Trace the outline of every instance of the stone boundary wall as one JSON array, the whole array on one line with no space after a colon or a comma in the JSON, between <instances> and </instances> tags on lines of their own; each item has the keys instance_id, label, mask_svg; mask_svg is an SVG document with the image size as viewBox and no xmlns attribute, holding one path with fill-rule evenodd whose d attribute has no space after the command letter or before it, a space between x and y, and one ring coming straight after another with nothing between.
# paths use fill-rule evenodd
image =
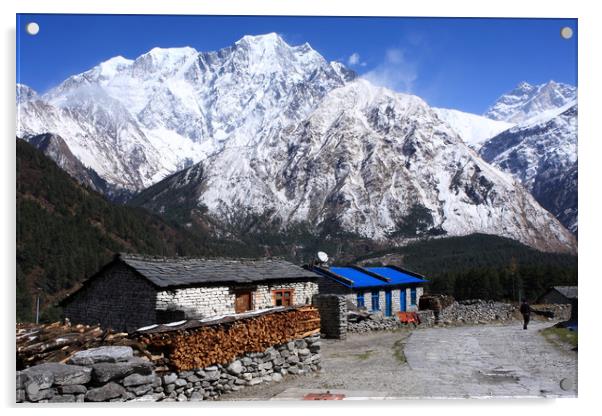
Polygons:
<instances>
[{"instance_id":1,"label":"stone boundary wall","mask_svg":"<svg viewBox=\"0 0 602 416\"><path fill-rule=\"evenodd\" d=\"M196 370L158 373L153 362L134 356L131 347L103 347L80 351L70 358L67 364L45 363L16 372L16 402L44 403L87 402L166 401L195 401L215 399L226 393L259 383L281 381L287 374L302 375L321 369L320 336L314 335L268 348L262 352L247 353L226 365L215 365Z\"/></svg>"},{"instance_id":2,"label":"stone boundary wall","mask_svg":"<svg viewBox=\"0 0 602 416\"><path fill-rule=\"evenodd\" d=\"M372 331L385 330L394 330L407 326L401 323L396 317L386 317L379 320L366 319L358 322L348 322L348 332L353 333L360 333Z\"/></svg>"},{"instance_id":3,"label":"stone boundary wall","mask_svg":"<svg viewBox=\"0 0 602 416\"><path fill-rule=\"evenodd\" d=\"M474 300L468 300L457 302L453 302L449 307L445 308L440 312L439 323L446 324L477 324L489 322L507 322L517 318L518 308L511 304L499 302L476 299Z\"/></svg>"}]
</instances>

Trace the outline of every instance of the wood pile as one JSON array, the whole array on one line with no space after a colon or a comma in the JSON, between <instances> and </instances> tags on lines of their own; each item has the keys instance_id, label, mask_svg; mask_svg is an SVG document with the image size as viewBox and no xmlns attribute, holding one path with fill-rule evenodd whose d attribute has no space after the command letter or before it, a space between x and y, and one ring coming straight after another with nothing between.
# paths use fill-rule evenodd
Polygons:
<instances>
[{"instance_id":1,"label":"wood pile","mask_svg":"<svg viewBox=\"0 0 602 416\"><path fill-rule=\"evenodd\" d=\"M310 306L294 307L233 319L227 319L193 327L186 327L178 329L143 332L137 337L142 343L147 345L147 349L157 355L153 356L158 365L164 364L173 370L180 371L202 368L217 364L226 364L238 357L250 352L263 352L269 347L320 333L320 317L317 309ZM162 360L155 359L160 355L164 356Z\"/></svg>"},{"instance_id":2,"label":"wood pile","mask_svg":"<svg viewBox=\"0 0 602 416\"><path fill-rule=\"evenodd\" d=\"M43 362L66 362L76 351L108 345L127 345L138 351L142 355L151 356L144 349L144 345L132 339L128 339L128 333L119 333L102 328L98 325L73 325L56 322L55 323L38 325L32 324L16 324L17 371Z\"/></svg>"},{"instance_id":3,"label":"wood pile","mask_svg":"<svg viewBox=\"0 0 602 416\"><path fill-rule=\"evenodd\" d=\"M425 310L429 309L435 311L440 311L449 307L454 304L455 300L452 296L439 294L434 294L430 295L424 295L420 297L419 304L419 310Z\"/></svg>"}]
</instances>

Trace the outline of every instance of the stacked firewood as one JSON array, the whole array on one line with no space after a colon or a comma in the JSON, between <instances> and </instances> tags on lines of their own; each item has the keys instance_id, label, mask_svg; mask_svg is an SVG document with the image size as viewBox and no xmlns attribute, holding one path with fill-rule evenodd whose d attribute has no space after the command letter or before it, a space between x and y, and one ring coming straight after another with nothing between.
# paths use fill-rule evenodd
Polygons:
<instances>
[{"instance_id":1,"label":"stacked firewood","mask_svg":"<svg viewBox=\"0 0 602 416\"><path fill-rule=\"evenodd\" d=\"M147 349L157 355L162 354L165 359L163 363L172 369L179 371L203 368L216 364L225 364L240 356L250 352L261 352L272 346L320 333L320 318L318 310L309 306L304 307L286 309L281 311L251 316L232 321L218 322L191 328L145 333L141 334L138 340L147 345Z\"/></svg>"},{"instance_id":2,"label":"stacked firewood","mask_svg":"<svg viewBox=\"0 0 602 416\"><path fill-rule=\"evenodd\" d=\"M128 333L118 333L111 330L101 328L99 325L73 325L57 322L50 324L16 324L17 369L21 369L44 362L66 362L76 351L107 345L129 345L143 355L150 356L144 349L144 345L134 340L128 338Z\"/></svg>"}]
</instances>

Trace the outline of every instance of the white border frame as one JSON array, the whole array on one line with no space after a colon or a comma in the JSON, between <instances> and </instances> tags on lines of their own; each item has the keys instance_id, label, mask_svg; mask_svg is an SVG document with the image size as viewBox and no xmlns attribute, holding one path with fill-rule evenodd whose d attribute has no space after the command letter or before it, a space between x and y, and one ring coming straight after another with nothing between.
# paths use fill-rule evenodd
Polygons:
<instances>
[{"instance_id":1,"label":"white border frame","mask_svg":"<svg viewBox=\"0 0 602 416\"><path fill-rule=\"evenodd\" d=\"M474 401L368 402L338 402L336 411L356 414L365 413L370 406L381 405L384 412L429 412L476 414L488 413L506 415L510 412L580 413L594 407L599 377L599 323L595 320L600 314L595 308L600 302L597 298L601 292L600 277L596 269L597 238L602 232L597 207L601 206L599 157L602 153L602 135L595 129L600 122L596 97L602 92L600 79L602 75L600 45L602 21L593 1L543 1L507 0L500 2L457 0L388 1L384 0L225 0L193 4L193 0L99 0L74 2L69 0L6 0L0 4L4 36L0 112L4 126L2 188L4 199L1 205L2 255L5 307L2 331L4 335L2 368L2 395L5 406L23 408L14 406L14 313L15 237L15 160L14 156L15 106L15 13L24 13L217 14L254 15L327 15L372 16L493 17L537 17L578 18L579 44L579 207L579 256L581 307L581 344L579 354L579 399L547 400ZM333 403L297 403L287 405L264 402L256 403L211 403L193 411L217 413L243 412L247 413L282 412L293 415L310 412L326 413ZM164 414L167 409L176 409L173 403L169 406L145 406L144 413ZM42 412L81 413L82 408L62 409L45 407ZM104 407L86 406L86 413L108 412ZM127 411L131 406L112 406L111 411ZM34 408L27 408L33 413L40 412Z\"/></svg>"}]
</instances>

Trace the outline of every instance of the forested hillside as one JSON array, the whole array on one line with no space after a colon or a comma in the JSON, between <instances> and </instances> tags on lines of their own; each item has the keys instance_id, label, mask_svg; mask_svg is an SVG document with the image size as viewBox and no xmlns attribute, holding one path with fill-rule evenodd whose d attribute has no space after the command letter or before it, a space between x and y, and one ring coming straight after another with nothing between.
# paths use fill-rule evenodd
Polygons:
<instances>
[{"instance_id":1,"label":"forested hillside","mask_svg":"<svg viewBox=\"0 0 602 416\"><path fill-rule=\"evenodd\" d=\"M547 287L555 285L577 285L577 256L562 254L541 252L513 240L496 236L480 234L473 234L468 236L426 240L403 247L359 256L356 260L366 264L394 263L424 274L430 281L429 288L430 292L450 294L460 299L480 298L484 299L517 300L521 297L533 300L543 292Z\"/></svg>"},{"instance_id":2,"label":"forested hillside","mask_svg":"<svg viewBox=\"0 0 602 416\"><path fill-rule=\"evenodd\" d=\"M226 255L237 243L229 243L227 249L221 243L198 234L194 235L181 227L167 222L141 208L118 205L109 202L101 195L80 185L43 154L25 141L17 139L17 321L33 320L37 293L41 295L42 317L46 319L57 318L58 311L51 306L63 295L96 271L118 251L163 255Z\"/></svg>"}]
</instances>

